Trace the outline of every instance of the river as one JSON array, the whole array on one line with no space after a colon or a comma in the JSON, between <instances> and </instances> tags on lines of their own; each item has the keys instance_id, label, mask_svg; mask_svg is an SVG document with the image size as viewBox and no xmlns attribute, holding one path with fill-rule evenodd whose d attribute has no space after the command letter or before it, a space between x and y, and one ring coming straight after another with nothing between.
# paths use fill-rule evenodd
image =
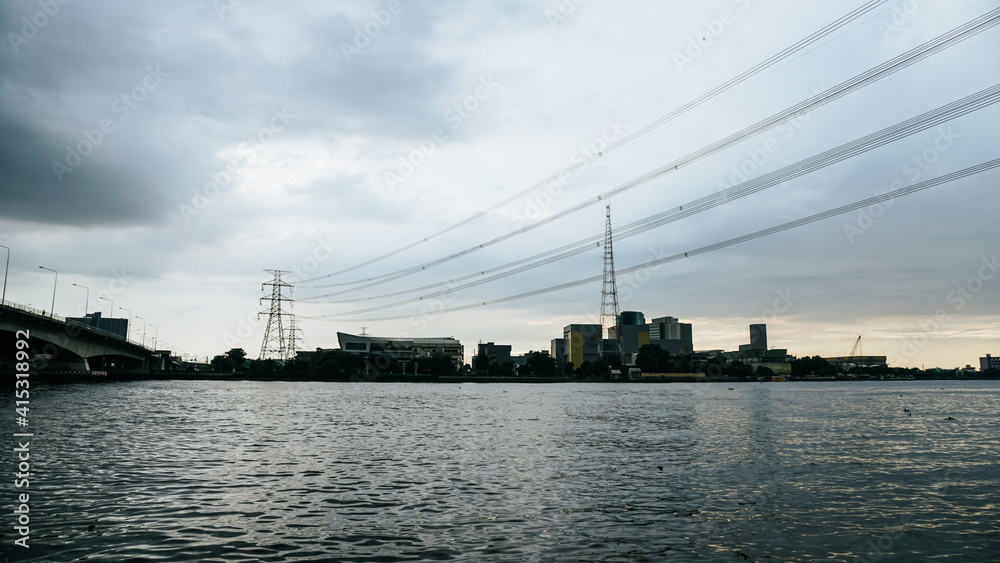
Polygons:
<instances>
[{"instance_id":1,"label":"river","mask_svg":"<svg viewBox=\"0 0 1000 563\"><path fill-rule=\"evenodd\" d=\"M16 427L12 392L0 424L5 432L2 550L11 561L773 561L985 561L1000 561L1000 382L943 381L701 384L451 384L149 381L33 387L27 427ZM16 546L18 494L30 494L29 548ZM30 441L30 486L14 488L19 441Z\"/></svg>"}]
</instances>

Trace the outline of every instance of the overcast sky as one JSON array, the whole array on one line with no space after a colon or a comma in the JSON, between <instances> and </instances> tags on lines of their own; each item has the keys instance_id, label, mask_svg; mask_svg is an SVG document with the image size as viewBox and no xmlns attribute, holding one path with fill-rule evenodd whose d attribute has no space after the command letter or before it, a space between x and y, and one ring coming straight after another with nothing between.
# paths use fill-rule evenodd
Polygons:
<instances>
[{"instance_id":1,"label":"overcast sky","mask_svg":"<svg viewBox=\"0 0 1000 563\"><path fill-rule=\"evenodd\" d=\"M239 345L257 357L266 319L257 320L267 269L291 270L303 348L337 347L337 331L388 336L455 336L471 356L478 340L510 344L515 352L548 348L566 324L598 322L601 281L461 312L431 314L426 311L479 303L602 274L601 248L501 280L406 305L356 315L351 312L432 292L385 295L462 277L604 232L606 202L621 226L776 170L1000 83L1000 25L987 30L796 119L522 235L410 276L333 298L309 299L353 286L324 287L394 272L474 247L580 203L718 141L999 7L997 1L930 2L890 0L750 80L604 155L602 150L858 8L868 1L727 0L647 2L590 0L481 2L380 1L267 3L227 1L97 2L3 2L0 9L0 244L11 248L7 300L49 310L54 274L37 266L59 270L54 312L65 317L100 310L143 317L161 345L203 359ZM892 202L618 278L621 308L693 323L695 349L734 349L749 340L747 325L766 321L770 345L798 355L845 355L859 334L865 354L889 356L890 365L956 367L1000 351L1000 172L994 168ZM728 239L996 159L1000 107L990 106L734 202L614 243L618 269ZM602 154L556 188L538 189L496 206L592 153ZM432 236L486 209L490 212L393 256L339 275L324 277Z\"/></svg>"}]
</instances>

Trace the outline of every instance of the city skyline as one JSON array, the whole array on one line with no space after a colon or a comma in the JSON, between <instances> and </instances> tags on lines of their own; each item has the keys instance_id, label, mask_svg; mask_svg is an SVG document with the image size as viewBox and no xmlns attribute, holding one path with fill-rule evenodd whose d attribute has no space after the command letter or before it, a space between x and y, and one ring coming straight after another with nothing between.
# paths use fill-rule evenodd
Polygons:
<instances>
[{"instance_id":1,"label":"city skyline","mask_svg":"<svg viewBox=\"0 0 1000 563\"><path fill-rule=\"evenodd\" d=\"M337 332L419 337L454 336L470 350L479 340L510 344L515 351L544 350L567 324L600 322L601 280L520 299L506 298L602 274L599 246L489 284L456 289L485 271L604 233L604 194L838 85L995 9L988 0L954 4L842 1L806 6L787 1L720 0L696 6L554 2L541 6L509 2L473 10L459 3L372 2L335 6L312 2L278 7L224 2L180 2L165 6L55 4L55 14L30 1L0 6L2 98L0 244L11 249L5 299L72 318L88 312L124 318L122 307L157 326L161 346L204 359L240 346L256 358L267 317L257 317L268 268L290 270L300 281L292 292L305 350L335 345ZM694 349L737 349L749 324L768 324L769 342L795 355L841 356L862 334L866 354L885 355L894 367L960 367L1000 351L1000 198L995 197L999 171L987 170L903 197L745 243L646 268L640 266L994 160L1000 109L990 104L742 198L615 242L616 269L639 268L618 278L621 308L694 324ZM608 198L617 235L644 218L701 200L987 89L1000 81L1000 69L990 58L1000 45L1000 27L990 27L870 84ZM867 8L843 27L718 96L640 135L644 128L853 11ZM354 292L315 299L353 286L322 287L397 273L407 275ZM368 309L443 290L444 294L379 311ZM559 213L565 215L507 240L492 242ZM575 165L561 183L526 189Z\"/></svg>"}]
</instances>

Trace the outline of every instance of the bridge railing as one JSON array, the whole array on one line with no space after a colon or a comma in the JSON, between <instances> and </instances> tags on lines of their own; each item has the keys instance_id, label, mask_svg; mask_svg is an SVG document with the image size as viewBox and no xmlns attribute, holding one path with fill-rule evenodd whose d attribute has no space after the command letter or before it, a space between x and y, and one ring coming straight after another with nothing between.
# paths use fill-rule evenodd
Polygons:
<instances>
[{"instance_id":1,"label":"bridge railing","mask_svg":"<svg viewBox=\"0 0 1000 563\"><path fill-rule=\"evenodd\" d=\"M50 314L43 310L41 310L28 306L19 304L12 302L6 301L2 304L6 307L30 313L42 317L49 318ZM66 318L53 314L50 318L61 321L65 322Z\"/></svg>"},{"instance_id":2,"label":"bridge railing","mask_svg":"<svg viewBox=\"0 0 1000 563\"><path fill-rule=\"evenodd\" d=\"M118 341L136 345L144 348L146 347L118 334L107 330L98 328L83 322L71 319L67 319L58 315L51 315L44 311L28 306L6 301L2 306L25 312L41 317L69 324L87 331L93 335L111 338Z\"/></svg>"}]
</instances>

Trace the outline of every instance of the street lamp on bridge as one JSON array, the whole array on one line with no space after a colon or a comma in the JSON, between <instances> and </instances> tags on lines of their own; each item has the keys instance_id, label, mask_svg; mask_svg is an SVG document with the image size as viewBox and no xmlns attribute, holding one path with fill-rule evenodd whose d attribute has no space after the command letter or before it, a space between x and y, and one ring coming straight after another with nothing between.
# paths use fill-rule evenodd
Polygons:
<instances>
[{"instance_id":1,"label":"street lamp on bridge","mask_svg":"<svg viewBox=\"0 0 1000 563\"><path fill-rule=\"evenodd\" d=\"M146 328L147 324L147 320L144 318L140 316L136 316L136 319L142 319L144 323L142 335L142 346L145 347Z\"/></svg>"},{"instance_id":2,"label":"street lamp on bridge","mask_svg":"<svg viewBox=\"0 0 1000 563\"><path fill-rule=\"evenodd\" d=\"M84 317L86 317L88 313L89 297L89 287L80 285L80 284L73 283L72 285L78 287L84 288L86 291L85 312Z\"/></svg>"},{"instance_id":3,"label":"street lamp on bridge","mask_svg":"<svg viewBox=\"0 0 1000 563\"><path fill-rule=\"evenodd\" d=\"M97 298L101 300L109 301L111 305L109 315L109 319L113 319L113 312L114 308L113 304L113 300L99 295ZM105 325L109 328L101 330L106 330L111 333L111 326L110 321ZM101 329L100 323L101 324L105 324L99 321L97 328Z\"/></svg>"},{"instance_id":4,"label":"street lamp on bridge","mask_svg":"<svg viewBox=\"0 0 1000 563\"><path fill-rule=\"evenodd\" d=\"M54 303L56 291L56 287L58 278L58 273L56 270L42 266L37 266L41 269L47 270L55 273L55 277L53 289L52 305L50 311L50 318L52 318L54 313Z\"/></svg>"},{"instance_id":5,"label":"street lamp on bridge","mask_svg":"<svg viewBox=\"0 0 1000 563\"><path fill-rule=\"evenodd\" d=\"M5 270L5 274L3 288L2 296L0 296L0 304L5 304L5 293L7 280L7 276L9 268L10 248L0 244L0 247L5 248L7 251Z\"/></svg>"},{"instance_id":6,"label":"street lamp on bridge","mask_svg":"<svg viewBox=\"0 0 1000 563\"><path fill-rule=\"evenodd\" d=\"M129 335L131 331L132 325L131 318L132 320L132 311L126 308L120 306L119 309L126 310L129 314L129 319L126 330L126 341L130 341Z\"/></svg>"},{"instance_id":7,"label":"street lamp on bridge","mask_svg":"<svg viewBox=\"0 0 1000 563\"><path fill-rule=\"evenodd\" d=\"M150 324L149 326L157 330L154 332L153 341L153 350L156 350L157 346L157 341L158 329L157 325L154 325Z\"/></svg>"}]
</instances>

